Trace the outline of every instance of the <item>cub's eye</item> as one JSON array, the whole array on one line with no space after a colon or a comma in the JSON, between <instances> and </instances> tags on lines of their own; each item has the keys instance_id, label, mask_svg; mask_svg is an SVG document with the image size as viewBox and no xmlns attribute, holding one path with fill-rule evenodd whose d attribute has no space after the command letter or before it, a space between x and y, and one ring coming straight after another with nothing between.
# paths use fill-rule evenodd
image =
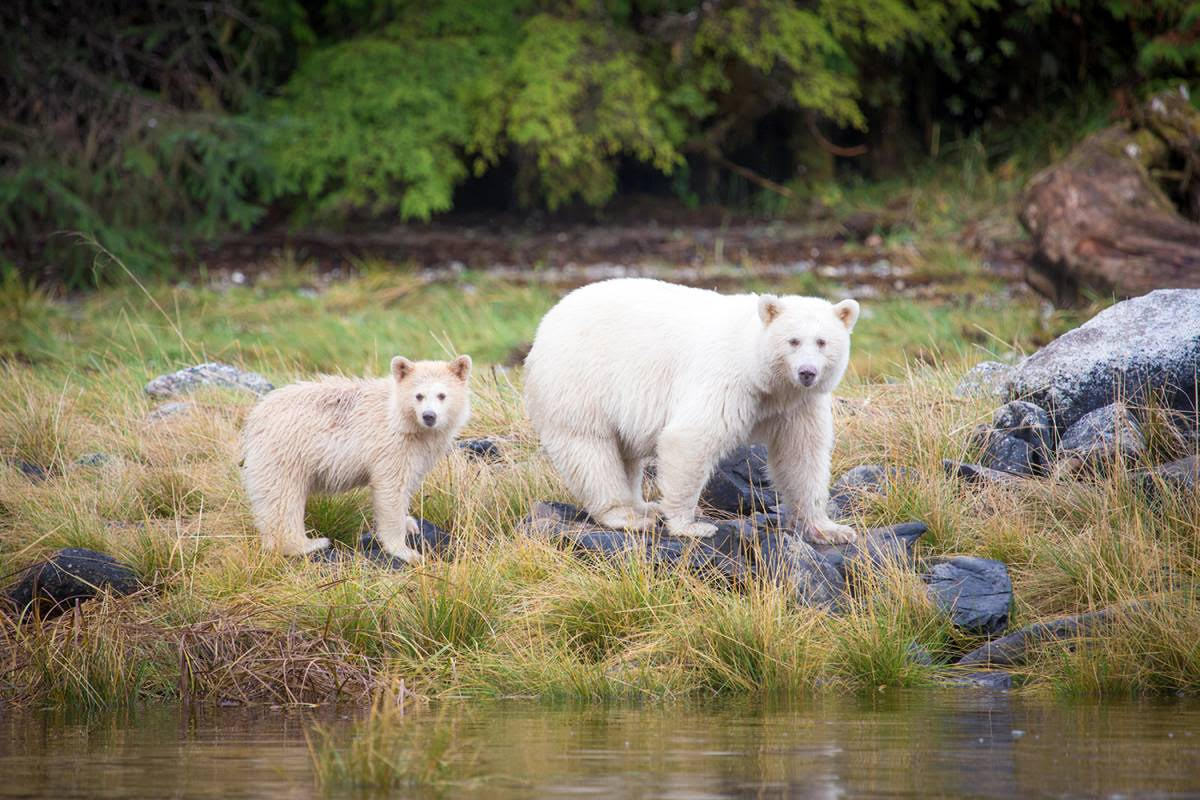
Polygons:
<instances>
[{"instance_id":1,"label":"cub's eye","mask_svg":"<svg viewBox=\"0 0 1200 800\"><path fill-rule=\"evenodd\" d=\"M440 393L436 396L439 401L443 401L446 399L446 395L444 393Z\"/></svg>"},{"instance_id":2,"label":"cub's eye","mask_svg":"<svg viewBox=\"0 0 1200 800\"><path fill-rule=\"evenodd\" d=\"M793 338L788 341L790 346L794 347L798 347L800 344L800 340L797 338Z\"/></svg>"},{"instance_id":3,"label":"cub's eye","mask_svg":"<svg viewBox=\"0 0 1200 800\"><path fill-rule=\"evenodd\" d=\"M822 339L817 339L816 344L819 349L823 349L827 344L826 340Z\"/></svg>"},{"instance_id":4,"label":"cub's eye","mask_svg":"<svg viewBox=\"0 0 1200 800\"><path fill-rule=\"evenodd\" d=\"M422 394L416 394L414 398L418 401L423 401L424 399L424 395Z\"/></svg>"}]
</instances>

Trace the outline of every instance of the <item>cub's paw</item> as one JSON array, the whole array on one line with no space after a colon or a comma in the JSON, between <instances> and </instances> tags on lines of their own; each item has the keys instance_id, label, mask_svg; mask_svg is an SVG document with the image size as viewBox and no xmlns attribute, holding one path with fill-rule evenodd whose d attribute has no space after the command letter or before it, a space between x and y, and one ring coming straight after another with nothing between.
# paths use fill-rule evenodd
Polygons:
<instances>
[{"instance_id":1,"label":"cub's paw","mask_svg":"<svg viewBox=\"0 0 1200 800\"><path fill-rule=\"evenodd\" d=\"M323 537L317 538L305 538L302 545L294 552L288 554L290 555L306 555L330 547L330 539Z\"/></svg>"},{"instance_id":2,"label":"cub's paw","mask_svg":"<svg viewBox=\"0 0 1200 800\"><path fill-rule=\"evenodd\" d=\"M408 535L419 539L421 535L421 528L420 524L416 518L412 516L408 516L406 520L406 531Z\"/></svg>"},{"instance_id":3,"label":"cub's paw","mask_svg":"<svg viewBox=\"0 0 1200 800\"><path fill-rule=\"evenodd\" d=\"M412 548L406 546L401 548L397 548L395 551L385 548L390 555L403 561L412 566L420 565L424 560L423 555L418 551Z\"/></svg>"},{"instance_id":4,"label":"cub's paw","mask_svg":"<svg viewBox=\"0 0 1200 800\"><path fill-rule=\"evenodd\" d=\"M596 516L597 522L606 527L621 530L649 531L654 528L656 521L655 516L651 513L640 512L633 508L615 508Z\"/></svg>"},{"instance_id":5,"label":"cub's paw","mask_svg":"<svg viewBox=\"0 0 1200 800\"><path fill-rule=\"evenodd\" d=\"M699 521L693 521L676 527L669 527L669 532L674 536L684 538L707 538L713 536L718 530L717 526L710 523Z\"/></svg>"},{"instance_id":6,"label":"cub's paw","mask_svg":"<svg viewBox=\"0 0 1200 800\"><path fill-rule=\"evenodd\" d=\"M812 541L823 544L846 544L854 542L858 536L851 527L828 520L813 522L809 526L810 536Z\"/></svg>"}]
</instances>

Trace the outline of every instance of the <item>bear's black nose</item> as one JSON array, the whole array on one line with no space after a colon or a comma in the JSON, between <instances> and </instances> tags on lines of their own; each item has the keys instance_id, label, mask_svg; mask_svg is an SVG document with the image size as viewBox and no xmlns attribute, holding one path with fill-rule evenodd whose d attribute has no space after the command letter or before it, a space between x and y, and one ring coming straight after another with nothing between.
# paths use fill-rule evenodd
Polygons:
<instances>
[{"instance_id":1,"label":"bear's black nose","mask_svg":"<svg viewBox=\"0 0 1200 800\"><path fill-rule=\"evenodd\" d=\"M801 383L805 386L811 386L816 379L817 373L815 369L805 367L798 370L798 377Z\"/></svg>"},{"instance_id":2,"label":"bear's black nose","mask_svg":"<svg viewBox=\"0 0 1200 800\"><path fill-rule=\"evenodd\" d=\"M421 417L422 420L425 425L431 427L436 423L437 417L436 413L432 412L424 412Z\"/></svg>"}]
</instances>

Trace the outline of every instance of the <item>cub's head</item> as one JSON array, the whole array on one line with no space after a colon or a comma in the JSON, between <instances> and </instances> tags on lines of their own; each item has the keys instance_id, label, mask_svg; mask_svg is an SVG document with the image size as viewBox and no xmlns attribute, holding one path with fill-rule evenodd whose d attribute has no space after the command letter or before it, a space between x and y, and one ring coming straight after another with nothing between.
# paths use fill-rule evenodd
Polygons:
<instances>
[{"instance_id":1,"label":"cub's head","mask_svg":"<svg viewBox=\"0 0 1200 800\"><path fill-rule=\"evenodd\" d=\"M822 299L808 297L761 295L758 299L758 316L763 326L764 352L770 363L769 367L775 380L794 387L829 393L841 379L848 362L850 347L850 334L859 315L859 304L850 298L833 305Z\"/></svg>"},{"instance_id":2,"label":"cub's head","mask_svg":"<svg viewBox=\"0 0 1200 800\"><path fill-rule=\"evenodd\" d=\"M424 361L414 362L399 356L392 359L391 370L394 381L393 394L397 411L408 427L431 431L461 427L469 414L468 379L472 363L470 356L464 355L452 361Z\"/></svg>"}]
</instances>

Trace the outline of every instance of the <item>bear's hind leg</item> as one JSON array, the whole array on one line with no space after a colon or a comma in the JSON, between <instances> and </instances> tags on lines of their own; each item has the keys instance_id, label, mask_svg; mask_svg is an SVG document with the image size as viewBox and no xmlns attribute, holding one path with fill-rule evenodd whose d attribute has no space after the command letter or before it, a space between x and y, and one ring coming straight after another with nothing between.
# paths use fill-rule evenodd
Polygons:
<instances>
[{"instance_id":1,"label":"bear's hind leg","mask_svg":"<svg viewBox=\"0 0 1200 800\"><path fill-rule=\"evenodd\" d=\"M302 491L278 492L252 502L256 524L267 547L288 556L301 556L330 546L330 540L324 537L308 538L305 533L304 520L306 496Z\"/></svg>"},{"instance_id":2,"label":"bear's hind leg","mask_svg":"<svg viewBox=\"0 0 1200 800\"><path fill-rule=\"evenodd\" d=\"M654 514L635 508L630 486L630 479L614 438L558 431L542 434L543 446L550 460L569 488L595 520L606 527L623 529L646 530L652 529L655 523Z\"/></svg>"}]
</instances>

